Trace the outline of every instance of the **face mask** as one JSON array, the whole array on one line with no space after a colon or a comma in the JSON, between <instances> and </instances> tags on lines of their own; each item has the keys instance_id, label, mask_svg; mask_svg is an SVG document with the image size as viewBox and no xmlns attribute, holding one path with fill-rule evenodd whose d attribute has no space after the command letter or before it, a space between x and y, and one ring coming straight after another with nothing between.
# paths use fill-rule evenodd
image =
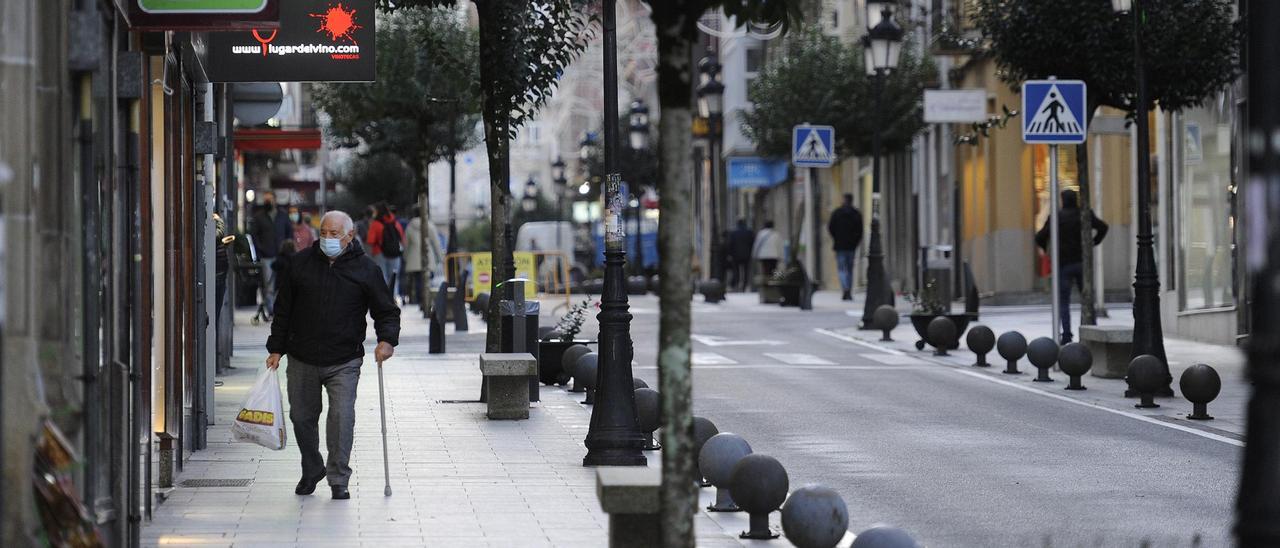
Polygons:
<instances>
[{"instance_id":1,"label":"face mask","mask_svg":"<svg viewBox=\"0 0 1280 548\"><path fill-rule=\"evenodd\" d=\"M295 213L291 213L289 216L290 220L295 223L299 222L299 218L300 218L299 214Z\"/></svg>"},{"instance_id":2,"label":"face mask","mask_svg":"<svg viewBox=\"0 0 1280 548\"><path fill-rule=\"evenodd\" d=\"M337 238L322 238L320 241L320 247L323 253L331 258L338 256L343 250L341 239Z\"/></svg>"}]
</instances>

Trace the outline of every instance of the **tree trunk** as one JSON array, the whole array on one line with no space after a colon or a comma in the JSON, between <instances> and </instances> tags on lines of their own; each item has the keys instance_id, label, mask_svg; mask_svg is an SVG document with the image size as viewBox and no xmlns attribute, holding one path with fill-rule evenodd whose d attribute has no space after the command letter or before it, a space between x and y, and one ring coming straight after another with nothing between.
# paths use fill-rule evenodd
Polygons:
<instances>
[{"instance_id":1,"label":"tree trunk","mask_svg":"<svg viewBox=\"0 0 1280 548\"><path fill-rule=\"evenodd\" d=\"M424 160L419 167L420 177L418 212L420 237L419 241L421 265L422 269L415 288L419 301L419 305L424 317L429 314L431 303L429 297L428 269L430 248L429 243L429 207L430 203L429 194L429 161ZM413 283L410 277L406 275L406 283Z\"/></svg>"},{"instance_id":2,"label":"tree trunk","mask_svg":"<svg viewBox=\"0 0 1280 548\"><path fill-rule=\"evenodd\" d=\"M670 548L693 548L697 494L693 448L691 367L691 301L693 297L692 260L694 250L689 234L693 233L692 161L688 151L691 145L691 44L682 32L691 14L678 13L682 8L652 2L658 41L660 118L659 123L660 173L659 178L660 214L659 237L660 317L658 362L663 423L662 434L662 471L661 502L662 546Z\"/></svg>"},{"instance_id":3,"label":"tree trunk","mask_svg":"<svg viewBox=\"0 0 1280 548\"><path fill-rule=\"evenodd\" d=\"M1089 157L1088 153L1089 143L1076 144L1077 177L1079 184L1078 198L1081 215L1081 248L1082 270L1080 325L1096 325L1095 292L1100 289L1094 287L1093 234L1092 226L1093 212L1091 208L1090 173ZM1096 104L1087 105L1086 126L1091 123L1097 106ZM1061 303L1062 306L1069 306L1069 303Z\"/></svg>"},{"instance_id":4,"label":"tree trunk","mask_svg":"<svg viewBox=\"0 0 1280 548\"><path fill-rule=\"evenodd\" d=\"M490 217L491 221L491 281L494 287L502 281L514 277L514 266L511 246L508 237L511 202L509 183L509 109L505 108L507 98L498 95L504 92L494 63L480 63L480 81L483 92L483 114L489 171L491 199ZM506 9L513 5L501 0L475 0L479 24L479 47L482 59L489 53L500 55L505 49L504 41L508 39L493 22L502 20L503 13L497 10ZM488 326L485 351L496 352L501 349L501 322L497 320L498 303L501 299L499 292L492 289L488 315L493 320Z\"/></svg>"}]
</instances>

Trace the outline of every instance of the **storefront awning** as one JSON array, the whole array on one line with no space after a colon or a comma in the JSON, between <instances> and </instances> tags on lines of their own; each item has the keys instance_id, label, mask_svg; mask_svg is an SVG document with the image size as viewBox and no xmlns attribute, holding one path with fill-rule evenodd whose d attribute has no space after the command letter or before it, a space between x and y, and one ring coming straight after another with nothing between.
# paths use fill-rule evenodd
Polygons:
<instances>
[{"instance_id":1,"label":"storefront awning","mask_svg":"<svg viewBox=\"0 0 1280 548\"><path fill-rule=\"evenodd\" d=\"M237 151L276 151L293 149L300 150L311 150L321 148L322 144L320 130L316 128L302 129L284 129L269 128L265 129L236 129L234 136L234 146Z\"/></svg>"}]
</instances>

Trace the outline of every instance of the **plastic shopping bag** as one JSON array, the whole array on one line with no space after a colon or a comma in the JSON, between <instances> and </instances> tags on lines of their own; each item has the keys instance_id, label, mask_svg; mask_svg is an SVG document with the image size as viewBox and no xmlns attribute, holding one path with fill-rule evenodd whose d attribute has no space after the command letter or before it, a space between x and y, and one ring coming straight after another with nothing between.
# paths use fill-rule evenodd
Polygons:
<instances>
[{"instance_id":1,"label":"plastic shopping bag","mask_svg":"<svg viewBox=\"0 0 1280 548\"><path fill-rule=\"evenodd\" d=\"M271 369L264 369L257 378L231 428L233 437L237 441L252 443L274 450L281 450L285 448L287 436L285 428L281 392L277 372Z\"/></svg>"}]
</instances>

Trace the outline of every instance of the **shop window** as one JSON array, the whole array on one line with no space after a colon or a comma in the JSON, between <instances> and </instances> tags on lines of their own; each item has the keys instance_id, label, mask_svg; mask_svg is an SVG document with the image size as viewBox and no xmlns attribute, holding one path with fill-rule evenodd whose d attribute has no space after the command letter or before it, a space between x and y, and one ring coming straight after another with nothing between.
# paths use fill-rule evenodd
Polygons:
<instances>
[{"instance_id":1,"label":"shop window","mask_svg":"<svg viewBox=\"0 0 1280 548\"><path fill-rule=\"evenodd\" d=\"M1200 108L1191 109L1176 117L1174 132L1177 155L1174 184L1176 214L1173 235L1176 254L1177 286L1182 311L1233 306L1236 302L1233 271L1234 253L1234 221L1232 210L1234 181L1233 156L1235 128L1235 116L1229 94L1223 93Z\"/></svg>"}]
</instances>

